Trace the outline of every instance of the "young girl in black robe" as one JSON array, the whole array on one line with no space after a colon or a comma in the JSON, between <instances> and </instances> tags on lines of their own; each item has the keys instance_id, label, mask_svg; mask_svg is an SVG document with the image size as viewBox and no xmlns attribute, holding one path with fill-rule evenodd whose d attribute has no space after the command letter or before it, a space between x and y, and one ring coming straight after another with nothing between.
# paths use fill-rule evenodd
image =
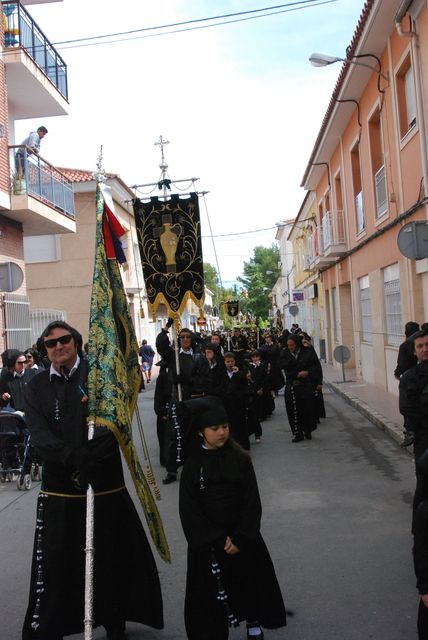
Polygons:
<instances>
[{"instance_id":1,"label":"young girl in black robe","mask_svg":"<svg viewBox=\"0 0 428 640\"><path fill-rule=\"evenodd\" d=\"M218 398L206 397L184 402L192 415L194 429L198 432L200 441L188 455L181 475L179 508L182 525L188 544L188 557L185 605L185 624L188 640L228 640L228 626L238 626L240 621L247 620L247 637L251 640L264 640L262 628L278 628L286 625L286 613L281 593L270 556L260 532L261 506L257 483L250 456L230 438L225 410Z\"/></svg>"}]
</instances>

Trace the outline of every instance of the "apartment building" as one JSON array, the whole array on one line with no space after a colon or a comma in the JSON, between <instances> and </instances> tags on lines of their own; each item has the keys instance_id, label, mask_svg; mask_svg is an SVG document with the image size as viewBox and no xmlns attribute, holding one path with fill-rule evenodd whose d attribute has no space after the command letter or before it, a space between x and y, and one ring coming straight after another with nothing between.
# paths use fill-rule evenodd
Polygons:
<instances>
[{"instance_id":1,"label":"apartment building","mask_svg":"<svg viewBox=\"0 0 428 640\"><path fill-rule=\"evenodd\" d=\"M295 248L310 273L318 275L325 300L322 321L328 361L333 362L334 347L344 344L352 354L347 366L354 366L364 379L392 392L397 393L397 382L394 377L398 346L403 339L403 325L412 319L420 323L428 319L428 259L409 260L400 251L396 240L403 226L417 220L426 221L428 212L427 137L428 72L428 5L426 0L366 0L352 40L344 56L344 62L303 177L302 185L314 198L314 219L302 246ZM316 66L341 60L331 56L313 56Z\"/></svg>"},{"instance_id":2,"label":"apartment building","mask_svg":"<svg viewBox=\"0 0 428 640\"><path fill-rule=\"evenodd\" d=\"M35 315L38 310L49 309L64 314L70 324L78 329L86 342L88 334L95 251L96 217L96 182L93 172L85 170L62 168L61 172L73 185L76 214L76 232L73 236L55 235L34 236L25 240L25 256L27 271L27 286L32 309ZM122 240L128 264L120 269L138 341L145 339L154 345L157 327L148 311L145 289L132 204L134 193L118 175L106 173L106 185L110 187L117 217L126 232Z\"/></svg>"},{"instance_id":3,"label":"apartment building","mask_svg":"<svg viewBox=\"0 0 428 640\"><path fill-rule=\"evenodd\" d=\"M17 121L32 118L40 118L40 125L45 117L65 115L68 111L67 66L43 32L41 26L36 24L26 6L35 2L1 1L0 6L0 47L2 55L0 61L0 352L7 348L25 348L31 345L32 339L27 276L24 257L24 243L26 238L50 234L73 234L76 230L73 188L71 181L57 168L53 166L43 156L43 147L40 155L32 153L29 148L20 146L21 140L15 140L15 125ZM18 150L20 158L18 163L17 156Z\"/></svg>"}]
</instances>

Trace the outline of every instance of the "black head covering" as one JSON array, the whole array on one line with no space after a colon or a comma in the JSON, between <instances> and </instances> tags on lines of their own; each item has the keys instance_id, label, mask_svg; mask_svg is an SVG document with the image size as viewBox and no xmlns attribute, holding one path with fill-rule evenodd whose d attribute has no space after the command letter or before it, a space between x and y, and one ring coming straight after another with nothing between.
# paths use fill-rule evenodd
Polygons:
<instances>
[{"instance_id":1,"label":"black head covering","mask_svg":"<svg viewBox=\"0 0 428 640\"><path fill-rule=\"evenodd\" d=\"M10 370L14 369L16 362L17 358L24 355L25 354L21 351L15 349L11 349L10 351L9 349L8 359L8 363L7 365L9 369Z\"/></svg>"},{"instance_id":2,"label":"black head covering","mask_svg":"<svg viewBox=\"0 0 428 640\"><path fill-rule=\"evenodd\" d=\"M411 321L405 324L405 335L407 338L411 336L415 333L419 331L419 324L415 322Z\"/></svg>"},{"instance_id":3,"label":"black head covering","mask_svg":"<svg viewBox=\"0 0 428 640\"><path fill-rule=\"evenodd\" d=\"M200 431L204 428L228 423L228 417L224 407L220 399L210 396L206 396L204 397L191 399L183 402L185 408L189 415L191 422L191 428L196 431Z\"/></svg>"},{"instance_id":4,"label":"black head covering","mask_svg":"<svg viewBox=\"0 0 428 640\"><path fill-rule=\"evenodd\" d=\"M295 342L298 347L301 347L301 337L296 334L292 334L292 333L287 337L287 341L291 340Z\"/></svg>"}]
</instances>

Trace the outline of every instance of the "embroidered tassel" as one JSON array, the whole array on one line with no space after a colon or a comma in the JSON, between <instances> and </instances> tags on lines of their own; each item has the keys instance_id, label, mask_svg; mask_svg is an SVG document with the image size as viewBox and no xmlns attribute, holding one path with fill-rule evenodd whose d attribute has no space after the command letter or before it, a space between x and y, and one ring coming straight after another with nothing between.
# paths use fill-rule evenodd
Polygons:
<instances>
[{"instance_id":1,"label":"embroidered tassel","mask_svg":"<svg viewBox=\"0 0 428 640\"><path fill-rule=\"evenodd\" d=\"M203 467L201 466L200 470L199 483L199 487L201 491L205 489L204 479L203 472Z\"/></svg>"},{"instance_id":2,"label":"embroidered tassel","mask_svg":"<svg viewBox=\"0 0 428 640\"><path fill-rule=\"evenodd\" d=\"M220 567L215 555L214 549L211 549L211 574L215 577L217 584L217 600L222 603L225 609L229 627L235 627L235 628L239 626L239 621L231 610L228 600L228 596L222 584L221 577L221 572Z\"/></svg>"},{"instance_id":3,"label":"embroidered tassel","mask_svg":"<svg viewBox=\"0 0 428 640\"><path fill-rule=\"evenodd\" d=\"M182 445L182 441L181 430L177 415L175 403L172 403L170 409L170 417L173 427L175 431L176 441L176 462L180 464L182 461L181 457Z\"/></svg>"},{"instance_id":4,"label":"embroidered tassel","mask_svg":"<svg viewBox=\"0 0 428 640\"><path fill-rule=\"evenodd\" d=\"M37 566L36 592L37 596L32 619L31 628L36 631L40 626L38 621L40 617L41 596L44 592L44 577L42 560L43 562L43 533L42 535L44 520L44 500L49 498L46 494L40 494L38 500L36 524L36 548L35 550Z\"/></svg>"}]
</instances>

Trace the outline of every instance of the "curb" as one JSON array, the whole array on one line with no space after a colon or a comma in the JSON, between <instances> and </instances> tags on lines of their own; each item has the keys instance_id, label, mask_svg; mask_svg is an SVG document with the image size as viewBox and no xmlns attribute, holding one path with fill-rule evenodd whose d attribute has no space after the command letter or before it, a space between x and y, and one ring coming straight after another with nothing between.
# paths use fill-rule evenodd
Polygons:
<instances>
[{"instance_id":1,"label":"curb","mask_svg":"<svg viewBox=\"0 0 428 640\"><path fill-rule=\"evenodd\" d=\"M413 457L413 447L403 448L401 446L403 439L403 428L392 422L361 400L331 381L324 379L324 384L330 389L343 398L346 402L352 406L368 419L372 423L383 431L399 445L407 454Z\"/></svg>"}]
</instances>

